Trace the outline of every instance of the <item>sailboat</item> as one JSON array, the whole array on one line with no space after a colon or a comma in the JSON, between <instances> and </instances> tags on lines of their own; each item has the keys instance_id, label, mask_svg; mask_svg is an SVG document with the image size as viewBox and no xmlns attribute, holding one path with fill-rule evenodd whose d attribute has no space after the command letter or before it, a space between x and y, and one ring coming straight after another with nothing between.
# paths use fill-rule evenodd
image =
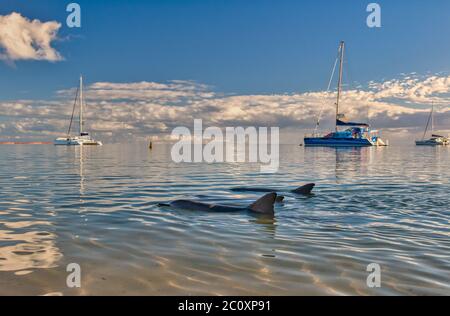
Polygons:
<instances>
[{"instance_id":1,"label":"sailboat","mask_svg":"<svg viewBox=\"0 0 450 316\"><path fill-rule=\"evenodd\" d=\"M78 91L77 91L73 108L70 122L68 132L66 136L57 138L54 142L54 145L64 145L68 146L87 145L97 145L101 147L102 143L91 138L89 134L83 130L84 121L83 120L83 110L84 106L83 91L83 79L80 75L79 86ZM73 121L75 110L77 103L77 99L79 102L79 135L75 136L71 136L71 129Z\"/></svg>"},{"instance_id":2,"label":"sailboat","mask_svg":"<svg viewBox=\"0 0 450 316\"><path fill-rule=\"evenodd\" d=\"M341 113L339 109L342 90L343 68L345 44L342 40L339 46L338 54L339 56L339 75L337 91L336 110L336 120L335 131L324 135L318 135L315 131L313 135L308 135L304 137L304 142L305 146L343 147L356 147L379 146L385 146L385 144L378 135L378 131L371 130L369 124L365 123L351 122L345 120L345 115ZM319 123L318 120L316 127L316 129ZM342 130L343 126L347 129Z\"/></svg>"},{"instance_id":3,"label":"sailboat","mask_svg":"<svg viewBox=\"0 0 450 316\"><path fill-rule=\"evenodd\" d=\"M430 114L428 118L426 127L423 136L421 140L416 140L416 145L419 146L436 146L449 145L449 139L443 136L438 135L434 134L434 103L432 103ZM425 139L427 133L430 126L431 124L431 138L427 139Z\"/></svg>"}]
</instances>

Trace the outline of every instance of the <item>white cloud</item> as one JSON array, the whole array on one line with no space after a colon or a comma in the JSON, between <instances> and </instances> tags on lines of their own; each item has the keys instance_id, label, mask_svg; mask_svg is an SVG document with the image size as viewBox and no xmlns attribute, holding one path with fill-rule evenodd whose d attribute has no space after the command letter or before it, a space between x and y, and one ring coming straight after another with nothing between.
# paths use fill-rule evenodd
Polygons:
<instances>
[{"instance_id":1,"label":"white cloud","mask_svg":"<svg viewBox=\"0 0 450 316\"><path fill-rule=\"evenodd\" d=\"M375 89L374 98L376 99L391 98L402 100L407 103L414 104L431 104L432 101L438 105L446 105L450 100L450 76L446 76L432 75L427 77L423 77L411 74L411 75L404 78L391 80L381 83L372 83L371 87Z\"/></svg>"},{"instance_id":2,"label":"white cloud","mask_svg":"<svg viewBox=\"0 0 450 316\"><path fill-rule=\"evenodd\" d=\"M37 60L58 61L62 59L61 55L50 45L56 39L57 33L61 26L61 24L55 21L43 22L36 19L31 20L23 16L19 13L14 12L8 15L0 16L0 58L7 61L24 60Z\"/></svg>"},{"instance_id":3,"label":"white cloud","mask_svg":"<svg viewBox=\"0 0 450 316\"><path fill-rule=\"evenodd\" d=\"M279 126L283 136L283 129L298 137L291 142L301 142L302 133L312 129L320 109L324 107L322 129L326 130L333 127L335 94L322 91L288 94L262 95L226 95L215 92L208 86L189 81L172 81L167 83L144 82L124 83L97 82L86 87L86 113L87 127L102 139L120 140L131 136L147 138L153 136L166 140L175 126L192 126L194 118L202 118L205 126ZM432 100L438 107L437 126L444 130L450 123L450 76L438 75L423 77L411 75L379 83L370 83L366 89L355 89L344 92L341 105L348 119L369 120L372 125L394 135L407 135L398 131L409 130L414 133L423 130ZM0 127L2 135L14 137L18 134L44 137L55 136L66 131L72 108L74 88L57 92L58 100L19 100L12 102L0 102L0 112L5 119Z\"/></svg>"}]
</instances>

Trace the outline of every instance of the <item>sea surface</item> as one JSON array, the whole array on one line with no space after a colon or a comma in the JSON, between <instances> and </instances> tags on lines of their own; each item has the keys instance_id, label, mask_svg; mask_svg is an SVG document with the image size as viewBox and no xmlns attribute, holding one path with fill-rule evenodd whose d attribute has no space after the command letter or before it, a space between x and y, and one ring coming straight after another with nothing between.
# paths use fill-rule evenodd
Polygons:
<instances>
[{"instance_id":1,"label":"sea surface","mask_svg":"<svg viewBox=\"0 0 450 316\"><path fill-rule=\"evenodd\" d=\"M260 166L254 163L176 164L170 159L170 145L154 144L151 152L144 143L125 145L107 145L91 148L17 145L0 147L0 295L334 295L450 295L450 148L433 148L412 146L356 149L305 148L292 145L282 145L280 151L281 160L279 172L272 174L260 174ZM244 185L277 187L286 197L284 203L276 205L274 218L263 218L246 214L205 213L158 207L157 203L186 198L222 204L249 205L262 194L230 192L230 188ZM379 264L381 269L381 288L367 287L367 266L372 263ZM81 267L81 288L68 288L66 281L70 273L65 270L71 262ZM306 197L285 192L308 182L317 183L314 195Z\"/></svg>"}]
</instances>

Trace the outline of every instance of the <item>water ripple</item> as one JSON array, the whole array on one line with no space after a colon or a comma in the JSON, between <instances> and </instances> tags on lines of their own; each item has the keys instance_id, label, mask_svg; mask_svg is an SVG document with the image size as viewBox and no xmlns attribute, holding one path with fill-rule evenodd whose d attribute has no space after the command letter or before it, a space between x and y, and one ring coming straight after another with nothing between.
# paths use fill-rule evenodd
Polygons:
<instances>
[{"instance_id":1,"label":"water ripple","mask_svg":"<svg viewBox=\"0 0 450 316\"><path fill-rule=\"evenodd\" d=\"M258 164L174 164L169 160L170 147L162 145L149 152L145 145L108 145L98 148L67 148L47 146L4 146L0 150L0 294L65 295L117 294L266 295L355 295L450 294L450 230L448 148L427 148L307 149L291 146L281 147L282 159L279 172L272 175L260 174ZM275 219L260 218L243 214L208 214L196 212L184 212L157 207L158 203L180 198L189 198L216 203L248 205L257 198L258 194L230 192L229 188L243 185L276 187L286 191L307 182L316 182L318 186L313 197L297 197L285 191L285 202L277 205ZM78 290L65 288L66 265L72 262L80 263L83 273L82 288ZM373 262L382 266L382 287L377 290L366 287L367 265Z\"/></svg>"}]
</instances>

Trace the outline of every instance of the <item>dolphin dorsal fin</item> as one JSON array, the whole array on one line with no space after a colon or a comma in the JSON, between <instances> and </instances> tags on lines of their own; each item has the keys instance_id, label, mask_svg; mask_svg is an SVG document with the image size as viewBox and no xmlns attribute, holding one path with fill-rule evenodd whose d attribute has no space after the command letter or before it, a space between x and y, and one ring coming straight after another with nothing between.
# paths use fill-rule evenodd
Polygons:
<instances>
[{"instance_id":1,"label":"dolphin dorsal fin","mask_svg":"<svg viewBox=\"0 0 450 316\"><path fill-rule=\"evenodd\" d=\"M311 194L311 192L315 186L315 184L314 183L310 183L293 190L292 191L292 192L298 194L302 194L306 195Z\"/></svg>"},{"instance_id":2,"label":"dolphin dorsal fin","mask_svg":"<svg viewBox=\"0 0 450 316\"><path fill-rule=\"evenodd\" d=\"M273 215L274 213L274 204L278 195L275 193L270 193L265 195L249 206L249 209L254 212L262 214L269 214Z\"/></svg>"}]
</instances>

